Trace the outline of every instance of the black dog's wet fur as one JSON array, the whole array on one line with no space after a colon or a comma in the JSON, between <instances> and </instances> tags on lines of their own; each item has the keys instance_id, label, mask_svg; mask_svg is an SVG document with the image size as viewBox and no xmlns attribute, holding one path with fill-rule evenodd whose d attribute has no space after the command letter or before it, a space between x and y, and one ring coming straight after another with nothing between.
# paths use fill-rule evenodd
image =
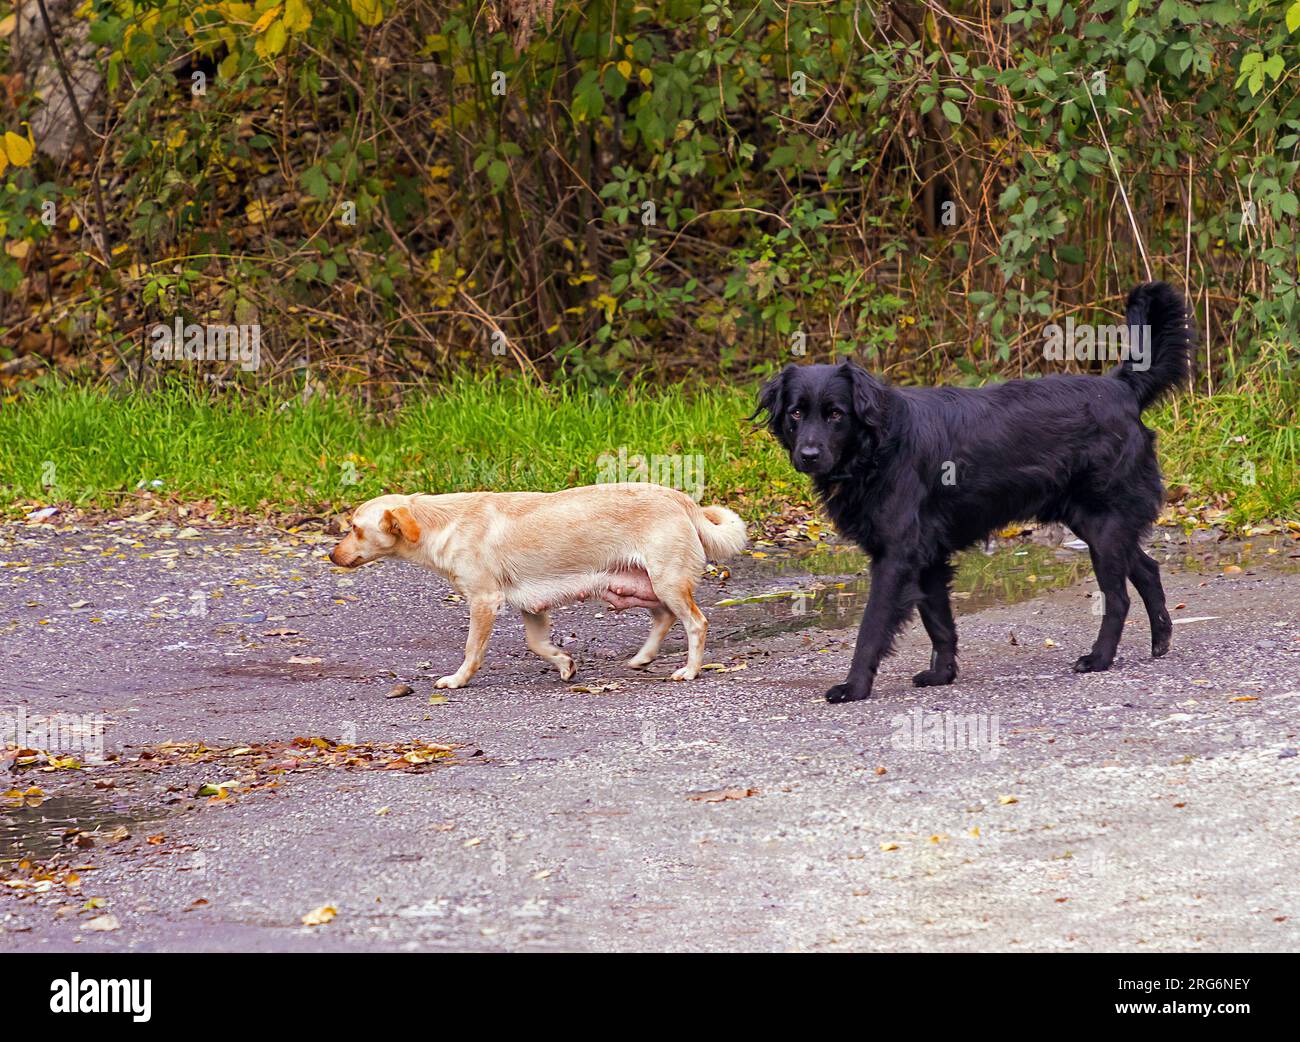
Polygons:
<instances>
[{"instance_id":1,"label":"black dog's wet fur","mask_svg":"<svg viewBox=\"0 0 1300 1042\"><path fill-rule=\"evenodd\" d=\"M1136 588L1150 617L1153 656L1166 654L1172 633L1157 563L1139 547L1162 506L1164 491L1154 452L1154 435L1139 419L1142 410L1185 379L1194 334L1184 299L1166 283L1147 283L1131 291L1125 308L1128 327L1149 327L1148 368L1140 372L1127 360L1105 376L1065 375L1007 382L982 388L893 388L854 364L789 366L762 389L757 416L766 411L768 426L790 454L796 468L810 476L836 527L872 557L870 593L847 680L826 692L831 703L869 698L879 663L916 606L933 647L930 668L913 677L918 686L949 684L957 677L956 630L949 601L950 555L1015 520L1063 522L1088 543L1097 581L1104 598L1104 616L1093 649L1074 664L1078 672L1103 671L1111 666L1129 607L1126 579Z\"/></svg>"}]
</instances>

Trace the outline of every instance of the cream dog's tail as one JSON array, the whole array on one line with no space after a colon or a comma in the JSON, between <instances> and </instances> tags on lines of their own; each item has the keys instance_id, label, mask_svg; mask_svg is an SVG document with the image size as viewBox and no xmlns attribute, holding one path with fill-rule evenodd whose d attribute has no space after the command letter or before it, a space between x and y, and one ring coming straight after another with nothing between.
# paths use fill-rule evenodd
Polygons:
<instances>
[{"instance_id":1,"label":"cream dog's tail","mask_svg":"<svg viewBox=\"0 0 1300 1042\"><path fill-rule=\"evenodd\" d=\"M735 556L745 546L747 539L746 526L739 516L727 508L712 505L703 507L696 506L692 514L692 520L708 558L718 561L725 561Z\"/></svg>"}]
</instances>

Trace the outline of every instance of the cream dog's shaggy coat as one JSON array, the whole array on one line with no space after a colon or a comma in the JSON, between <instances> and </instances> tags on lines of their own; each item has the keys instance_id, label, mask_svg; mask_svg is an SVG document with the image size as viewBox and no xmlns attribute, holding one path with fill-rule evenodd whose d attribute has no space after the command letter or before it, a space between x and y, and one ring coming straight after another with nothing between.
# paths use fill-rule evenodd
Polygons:
<instances>
[{"instance_id":1,"label":"cream dog's shaggy coat","mask_svg":"<svg viewBox=\"0 0 1300 1042\"><path fill-rule=\"evenodd\" d=\"M447 579L469 602L470 624L464 660L457 672L437 680L437 688L456 688L467 684L480 667L496 615L507 604L521 609L528 647L570 679L576 670L573 659L550 641L550 608L596 596L616 610L632 607L649 608L653 618L650 635L628 665L638 669L652 662L674 621L682 621L688 641L686 664L671 675L674 680L695 679L701 667L708 624L692 596L707 556L721 562L737 554L746 542L746 526L734 512L718 506L702 507L680 491L649 483L621 483L580 487L554 493L529 492L384 495L366 502L353 512L350 532L331 550L330 561L350 568L391 555L431 568Z\"/></svg>"}]
</instances>

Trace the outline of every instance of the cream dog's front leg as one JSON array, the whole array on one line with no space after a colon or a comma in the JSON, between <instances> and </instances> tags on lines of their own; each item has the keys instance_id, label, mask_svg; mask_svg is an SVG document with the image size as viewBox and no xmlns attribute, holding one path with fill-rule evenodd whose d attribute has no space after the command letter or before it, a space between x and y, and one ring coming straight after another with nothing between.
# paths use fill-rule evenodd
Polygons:
<instances>
[{"instance_id":1,"label":"cream dog's front leg","mask_svg":"<svg viewBox=\"0 0 1300 1042\"><path fill-rule=\"evenodd\" d=\"M470 622L464 661L454 674L440 678L435 684L435 688L458 688L466 685L480 668L497 613L501 607L502 599L499 594L469 597Z\"/></svg>"}]
</instances>

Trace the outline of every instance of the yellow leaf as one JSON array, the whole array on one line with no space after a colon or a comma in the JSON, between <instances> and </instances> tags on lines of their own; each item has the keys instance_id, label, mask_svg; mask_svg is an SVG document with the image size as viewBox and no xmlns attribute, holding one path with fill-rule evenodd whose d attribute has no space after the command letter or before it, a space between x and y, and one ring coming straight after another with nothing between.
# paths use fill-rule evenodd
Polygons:
<instances>
[{"instance_id":1,"label":"yellow leaf","mask_svg":"<svg viewBox=\"0 0 1300 1042\"><path fill-rule=\"evenodd\" d=\"M8 158L9 162L16 166L25 166L30 162L34 149L33 143L28 139L10 131L5 133L3 141L3 148Z\"/></svg>"},{"instance_id":2,"label":"yellow leaf","mask_svg":"<svg viewBox=\"0 0 1300 1042\"><path fill-rule=\"evenodd\" d=\"M287 42L287 31L283 20L278 19L273 21L256 43L255 49L259 55L265 58L273 58L283 50Z\"/></svg>"},{"instance_id":3,"label":"yellow leaf","mask_svg":"<svg viewBox=\"0 0 1300 1042\"><path fill-rule=\"evenodd\" d=\"M653 80L653 73L651 69L647 68L643 68L638 72L638 77L644 85L649 86Z\"/></svg>"},{"instance_id":4,"label":"yellow leaf","mask_svg":"<svg viewBox=\"0 0 1300 1042\"><path fill-rule=\"evenodd\" d=\"M254 200L247 205L245 212L249 223L254 224L260 224L264 222L269 214L269 209L263 201L259 200Z\"/></svg>"},{"instance_id":5,"label":"yellow leaf","mask_svg":"<svg viewBox=\"0 0 1300 1042\"><path fill-rule=\"evenodd\" d=\"M630 62L624 60L618 62L616 67L620 74L626 79L630 79L632 74L632 66Z\"/></svg>"},{"instance_id":6,"label":"yellow leaf","mask_svg":"<svg viewBox=\"0 0 1300 1042\"><path fill-rule=\"evenodd\" d=\"M0 20L0 38L5 38L12 34L15 28L16 23L16 19L15 15L11 13Z\"/></svg>"},{"instance_id":7,"label":"yellow leaf","mask_svg":"<svg viewBox=\"0 0 1300 1042\"><path fill-rule=\"evenodd\" d=\"M239 24L246 24L251 20L253 13L253 8L250 4L238 2L227 2L216 5L218 10L227 21Z\"/></svg>"},{"instance_id":8,"label":"yellow leaf","mask_svg":"<svg viewBox=\"0 0 1300 1042\"><path fill-rule=\"evenodd\" d=\"M380 0L350 0L350 5L355 15L362 24L373 27L379 24L382 19L382 9Z\"/></svg>"},{"instance_id":9,"label":"yellow leaf","mask_svg":"<svg viewBox=\"0 0 1300 1042\"><path fill-rule=\"evenodd\" d=\"M232 50L222 61L218 67L218 71L223 79L230 80L234 79L239 70L239 52L236 50Z\"/></svg>"},{"instance_id":10,"label":"yellow leaf","mask_svg":"<svg viewBox=\"0 0 1300 1042\"><path fill-rule=\"evenodd\" d=\"M593 306L604 310L607 322L611 320L617 307L617 300L613 297L607 294L600 294L593 300Z\"/></svg>"},{"instance_id":11,"label":"yellow leaf","mask_svg":"<svg viewBox=\"0 0 1300 1042\"><path fill-rule=\"evenodd\" d=\"M11 240L5 243L5 252L10 256L16 259L22 259L27 256L31 246L30 242L23 240Z\"/></svg>"},{"instance_id":12,"label":"yellow leaf","mask_svg":"<svg viewBox=\"0 0 1300 1042\"><path fill-rule=\"evenodd\" d=\"M1 146L0 148L0 174L3 173L9 164L7 156Z\"/></svg>"},{"instance_id":13,"label":"yellow leaf","mask_svg":"<svg viewBox=\"0 0 1300 1042\"><path fill-rule=\"evenodd\" d=\"M303 916L301 921L304 925L311 926L316 926L325 924L331 921L337 914L337 909L331 905L324 905Z\"/></svg>"},{"instance_id":14,"label":"yellow leaf","mask_svg":"<svg viewBox=\"0 0 1300 1042\"><path fill-rule=\"evenodd\" d=\"M881 852L887 852L899 850L899 844L892 842L881 842L880 846Z\"/></svg>"},{"instance_id":15,"label":"yellow leaf","mask_svg":"<svg viewBox=\"0 0 1300 1042\"><path fill-rule=\"evenodd\" d=\"M277 18L281 10L280 5L277 4L261 15L254 24L252 30L256 34L265 31L270 24Z\"/></svg>"},{"instance_id":16,"label":"yellow leaf","mask_svg":"<svg viewBox=\"0 0 1300 1042\"><path fill-rule=\"evenodd\" d=\"M312 24L312 15L306 4L306 0L287 0L285 7L284 21L288 29L298 32L304 31Z\"/></svg>"}]
</instances>

